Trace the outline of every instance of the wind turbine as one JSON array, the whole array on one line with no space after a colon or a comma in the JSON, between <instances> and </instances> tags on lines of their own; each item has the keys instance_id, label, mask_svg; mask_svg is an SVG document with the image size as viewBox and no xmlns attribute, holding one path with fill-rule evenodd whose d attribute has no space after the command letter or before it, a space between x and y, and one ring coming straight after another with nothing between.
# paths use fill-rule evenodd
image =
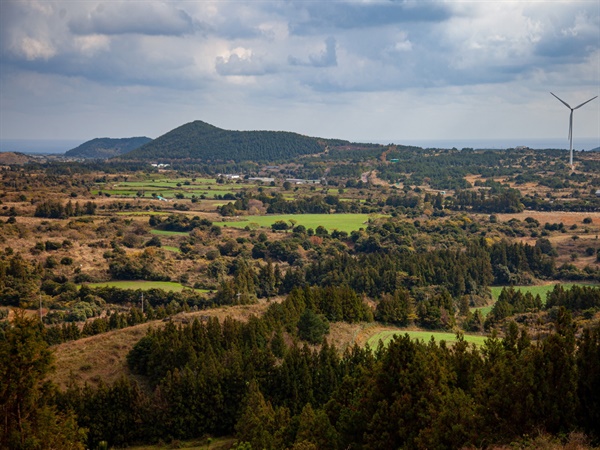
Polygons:
<instances>
[{"instance_id":1,"label":"wind turbine","mask_svg":"<svg viewBox=\"0 0 600 450\"><path fill-rule=\"evenodd\" d=\"M575 110L594 100L597 96L594 97L573 108L568 104L550 91L551 95L552 95L571 110L570 114L569 129L569 134L568 136L570 144L570 165L573 170L573 138L572 140L573 134L573 114Z\"/></svg>"}]
</instances>

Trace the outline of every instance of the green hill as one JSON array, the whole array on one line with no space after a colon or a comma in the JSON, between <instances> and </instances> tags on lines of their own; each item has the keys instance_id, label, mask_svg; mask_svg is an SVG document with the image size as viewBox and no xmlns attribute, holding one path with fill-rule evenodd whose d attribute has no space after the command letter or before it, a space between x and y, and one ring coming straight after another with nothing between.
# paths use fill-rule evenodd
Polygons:
<instances>
[{"instance_id":1,"label":"green hill","mask_svg":"<svg viewBox=\"0 0 600 450\"><path fill-rule=\"evenodd\" d=\"M221 129L201 121L196 121L182 125L122 157L126 159L150 159L154 160L177 159L191 159L207 161L274 161L292 158L302 155L321 153L324 149L327 141L290 132L274 131L233 131Z\"/></svg>"},{"instance_id":2,"label":"green hill","mask_svg":"<svg viewBox=\"0 0 600 450\"><path fill-rule=\"evenodd\" d=\"M66 152L64 156L79 158L89 158L104 159L118 156L131 151L151 141L149 137L133 137L129 138L122 138L118 139L110 138L96 138L86 142L77 147Z\"/></svg>"}]
</instances>

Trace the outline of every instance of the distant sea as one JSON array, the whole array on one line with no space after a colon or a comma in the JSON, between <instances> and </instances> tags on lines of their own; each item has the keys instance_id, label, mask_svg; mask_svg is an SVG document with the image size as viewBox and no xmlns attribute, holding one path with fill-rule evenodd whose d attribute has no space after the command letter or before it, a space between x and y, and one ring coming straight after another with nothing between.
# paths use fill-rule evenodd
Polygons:
<instances>
[{"instance_id":1,"label":"distant sea","mask_svg":"<svg viewBox=\"0 0 600 450\"><path fill-rule=\"evenodd\" d=\"M379 140L374 143L387 144L392 143L400 145L411 145L426 148L455 148L460 149L464 148L485 149L501 149L514 148L522 146L534 149L563 149L568 150L569 144L568 139L554 139L550 138L546 139L525 138L497 139L407 139ZM591 150L600 147L600 137L590 138L575 138L573 142L574 149L578 151L583 150Z\"/></svg>"},{"instance_id":2,"label":"distant sea","mask_svg":"<svg viewBox=\"0 0 600 450\"><path fill-rule=\"evenodd\" d=\"M398 138L389 140L381 139L367 139L351 140L355 142L386 144L411 145L426 148L448 148L503 149L524 146L535 149L568 149L568 139L534 139L530 138L498 139L408 139ZM0 152L19 152L29 154L61 154L82 144L83 140L36 140L0 139ZM594 138L574 138L574 149L579 150L591 150L600 147L600 137Z\"/></svg>"},{"instance_id":3,"label":"distant sea","mask_svg":"<svg viewBox=\"0 0 600 450\"><path fill-rule=\"evenodd\" d=\"M0 152L18 152L28 154L62 154L78 146L84 142L83 140L42 140L0 139Z\"/></svg>"}]
</instances>

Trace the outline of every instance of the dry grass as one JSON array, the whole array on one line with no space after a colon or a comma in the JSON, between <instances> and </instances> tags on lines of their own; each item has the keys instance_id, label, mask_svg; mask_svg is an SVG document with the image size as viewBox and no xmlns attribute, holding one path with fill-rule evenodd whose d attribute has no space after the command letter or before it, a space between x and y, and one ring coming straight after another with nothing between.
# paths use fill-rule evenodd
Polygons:
<instances>
[{"instance_id":1,"label":"dry grass","mask_svg":"<svg viewBox=\"0 0 600 450\"><path fill-rule=\"evenodd\" d=\"M507 445L493 445L486 447L481 447L490 450L587 450L600 448L591 445L589 439L583 433L577 432L572 432L564 442L553 436L545 434L541 434L535 437L525 437L519 441L511 443ZM467 447L462 450L473 450L477 447Z\"/></svg>"},{"instance_id":2,"label":"dry grass","mask_svg":"<svg viewBox=\"0 0 600 450\"><path fill-rule=\"evenodd\" d=\"M520 213L506 214L497 214L498 219L503 222L506 222L514 218L523 221L525 218L530 217L539 221L542 226L546 223L558 223L562 222L567 228L575 224L582 229L587 226L591 230L595 229L596 231L600 226L600 211L596 212L575 212L553 211L549 212L545 211L525 211ZM585 217L591 217L593 222L592 224L584 225L582 222Z\"/></svg>"},{"instance_id":3,"label":"dry grass","mask_svg":"<svg viewBox=\"0 0 600 450\"><path fill-rule=\"evenodd\" d=\"M64 388L70 383L97 385L101 382L111 384L122 376L133 377L126 364L126 356L133 347L147 332L150 327L163 327L165 322L158 320L135 326L61 344L54 347L55 361L56 370L51 378L59 387ZM245 322L252 316L261 316L269 306L269 302L262 301L256 304L248 305L231 306L188 313L181 313L171 318L174 323L187 323L195 318L216 317L221 321L228 317ZM282 300L277 297L270 302Z\"/></svg>"}]
</instances>

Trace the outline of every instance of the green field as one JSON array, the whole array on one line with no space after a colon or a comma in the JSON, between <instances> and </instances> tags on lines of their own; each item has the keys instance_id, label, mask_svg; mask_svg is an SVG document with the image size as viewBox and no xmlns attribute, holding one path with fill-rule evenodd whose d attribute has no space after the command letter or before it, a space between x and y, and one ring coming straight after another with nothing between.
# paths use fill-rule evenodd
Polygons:
<instances>
[{"instance_id":1,"label":"green field","mask_svg":"<svg viewBox=\"0 0 600 450\"><path fill-rule=\"evenodd\" d=\"M326 228L330 232L334 230L350 232L362 228L367 228L369 218L382 217L366 214L300 214L298 215L290 214L284 215L250 216L244 216L244 220L240 221L214 222L217 225L228 226L230 227L243 228L252 223L255 223L262 227L269 227L277 221L282 220L288 222L294 220L296 224L315 229L320 225Z\"/></svg>"},{"instance_id":2,"label":"green field","mask_svg":"<svg viewBox=\"0 0 600 450\"><path fill-rule=\"evenodd\" d=\"M457 342L456 334L448 332L420 331L396 330L384 330L370 337L367 343L372 348L376 348L380 340L386 345L392 340L395 335L403 335L408 334L412 340L419 340L427 342L433 337L438 343L443 340L447 343L451 344ZM478 346L483 345L487 337L479 335L470 335L464 334L464 340L469 343L473 343Z\"/></svg>"},{"instance_id":3,"label":"green field","mask_svg":"<svg viewBox=\"0 0 600 450\"><path fill-rule=\"evenodd\" d=\"M530 286L513 286L514 289L520 291L524 294L528 292L535 296L539 294L543 304L545 304L547 294L552 291L557 284L561 284L563 288L568 290L575 285L584 286L590 286L590 284L584 283L557 283L553 284ZM503 288L507 287L509 286L494 286L490 288L494 304L498 299ZM479 310L483 317L485 317L489 314L493 307L492 305L482 307L470 308L471 311Z\"/></svg>"},{"instance_id":4,"label":"green field","mask_svg":"<svg viewBox=\"0 0 600 450\"><path fill-rule=\"evenodd\" d=\"M255 188L257 184L247 183L226 183L222 184L216 183L216 179L198 179L192 182L190 179L173 179L171 180L155 180L123 182L105 185L101 192L118 196L137 196L137 192L142 191L146 199L151 198L151 194L155 193L165 198L171 199L175 198L175 194L183 194L184 198L189 198L193 195L197 196L204 195L212 199L216 195L224 195L238 190ZM91 192L97 196L99 190L95 190ZM266 186L262 188L268 188L271 186ZM189 182L186 186L185 182Z\"/></svg>"},{"instance_id":5,"label":"green field","mask_svg":"<svg viewBox=\"0 0 600 450\"><path fill-rule=\"evenodd\" d=\"M155 289L161 289L166 291L181 292L185 287L179 283L174 282L152 281L109 281L111 282L91 283L85 285L93 288L96 287L114 287L122 289L131 289L135 290L140 289L144 290ZM198 292L209 292L205 290L194 289Z\"/></svg>"},{"instance_id":6,"label":"green field","mask_svg":"<svg viewBox=\"0 0 600 450\"><path fill-rule=\"evenodd\" d=\"M165 250L177 253L181 253L181 252L180 248L172 246L169 246L163 245L161 248Z\"/></svg>"},{"instance_id":7,"label":"green field","mask_svg":"<svg viewBox=\"0 0 600 450\"><path fill-rule=\"evenodd\" d=\"M117 212L116 214L120 216L145 216L162 215L166 215L170 214L170 213L163 211L134 211L130 212Z\"/></svg>"},{"instance_id":8,"label":"green field","mask_svg":"<svg viewBox=\"0 0 600 450\"><path fill-rule=\"evenodd\" d=\"M514 289L520 291L524 294L530 292L534 296L539 294L544 305L546 301L546 295L554 289L557 284L561 284L563 288L567 290L571 288L575 285L582 286L590 286L590 284L582 283L556 283L554 284L543 285L533 286L514 286ZM497 301L500 294L502 290L505 286L492 286L491 289L492 296L494 301Z\"/></svg>"},{"instance_id":9,"label":"green field","mask_svg":"<svg viewBox=\"0 0 600 450\"><path fill-rule=\"evenodd\" d=\"M152 229L150 232L151 234L167 236L186 236L190 233L186 232L170 231Z\"/></svg>"},{"instance_id":10,"label":"green field","mask_svg":"<svg viewBox=\"0 0 600 450\"><path fill-rule=\"evenodd\" d=\"M450 344L456 342L456 334L452 333L447 333L439 331L419 331L397 330L385 330L371 336L367 342L371 348L377 348L380 340L386 345L397 335L403 336L407 334L414 340L419 340L429 342L432 337L438 342L445 341ZM465 334L464 337L466 342L472 343L476 345L482 345L488 337L470 334Z\"/></svg>"}]
</instances>

